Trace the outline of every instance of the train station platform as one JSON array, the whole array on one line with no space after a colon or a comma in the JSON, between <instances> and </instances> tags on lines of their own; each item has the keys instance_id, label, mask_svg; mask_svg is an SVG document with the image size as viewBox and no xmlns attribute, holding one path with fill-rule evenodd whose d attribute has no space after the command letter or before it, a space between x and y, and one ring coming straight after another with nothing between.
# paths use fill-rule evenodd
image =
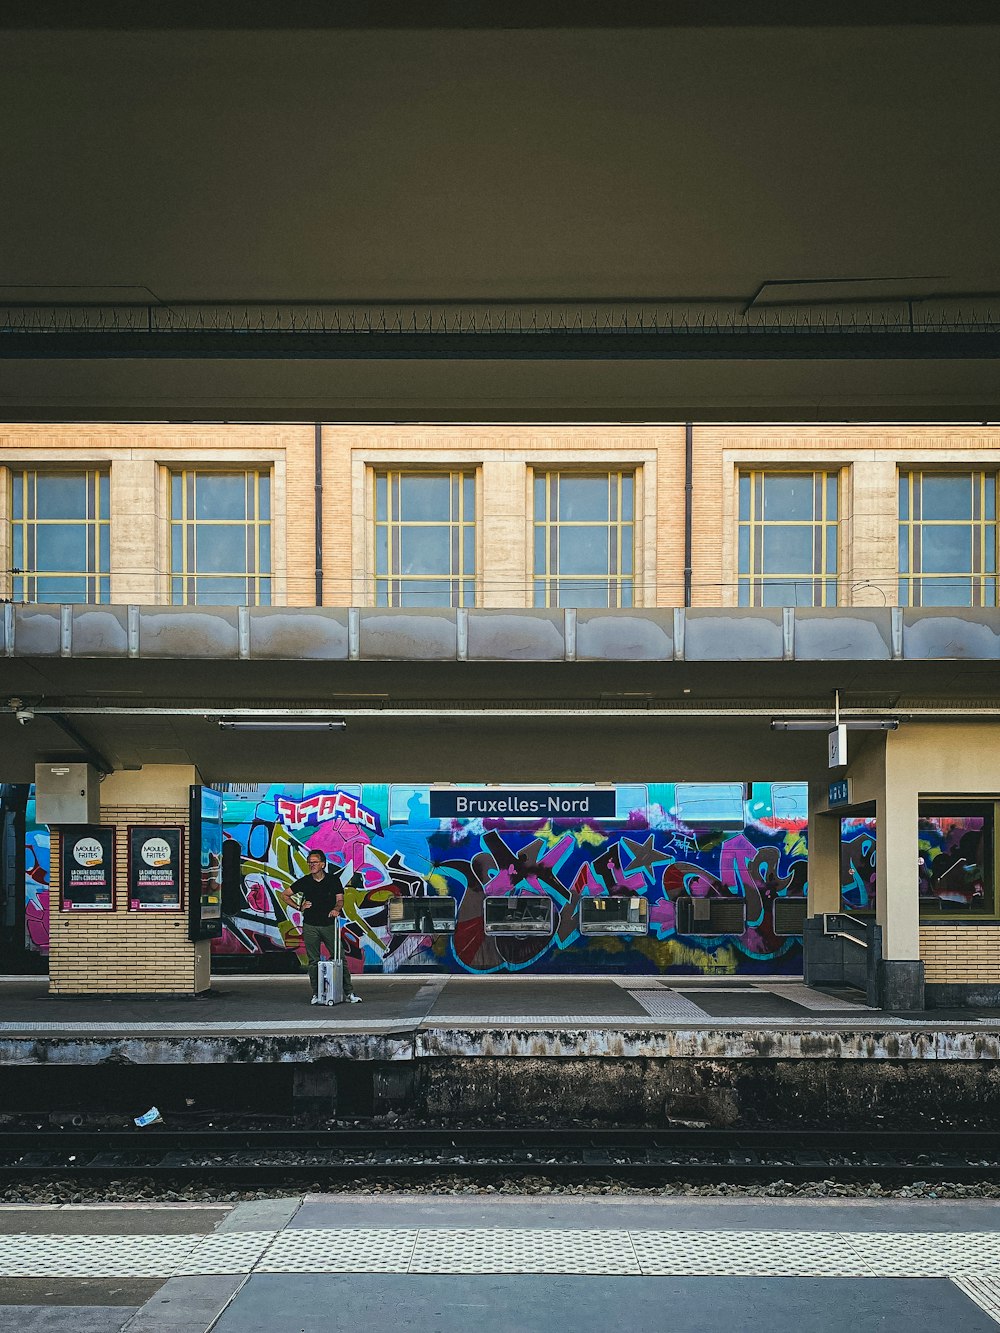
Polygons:
<instances>
[{"instance_id":1,"label":"train station platform","mask_svg":"<svg viewBox=\"0 0 1000 1333\"><path fill-rule=\"evenodd\" d=\"M684 976L522 977L506 973L489 976L407 973L356 977L356 989L365 1005L311 1006L305 976L213 976L211 988L199 996L52 996L44 976L0 977L0 1038L5 1042L24 1038L206 1036L251 1032L267 1036L332 1033L341 1036L383 1036L393 1041L420 1036L424 1041L453 1042L465 1040L463 1034L480 1033L493 1044L511 1032L558 1033L565 1053L565 1037L585 1033L628 1034L744 1032L760 1029L775 1033L869 1032L1000 1033L1000 1008L885 1010L866 1004L863 991L847 986L808 986L795 976Z\"/></svg>"},{"instance_id":2,"label":"train station platform","mask_svg":"<svg viewBox=\"0 0 1000 1333\"><path fill-rule=\"evenodd\" d=\"M49 996L44 977L0 980L0 1115L46 1105L135 1116L154 1104L181 1123L190 1104L226 1108L232 1113L310 1116L318 1124L355 1117L451 1125L571 1123L649 1126L819 1126L853 1123L920 1129L942 1125L979 1129L1000 1117L1000 1014L995 1010L887 1012L866 1007L857 991L816 990L790 978L425 976L360 976L355 984L363 1004L313 1008L305 977L214 977L210 992L195 998Z\"/></svg>"},{"instance_id":3,"label":"train station platform","mask_svg":"<svg viewBox=\"0 0 1000 1333\"><path fill-rule=\"evenodd\" d=\"M994 1202L711 1200L593 1197L460 1198L438 1195L313 1195L245 1202L232 1208L0 1208L0 1325L50 1333L205 1333L303 1333L390 1319L397 1328L461 1333L477 1321L500 1333L566 1326L570 1309L575 1329L590 1333L627 1323L640 1331L669 1327L683 1333L721 1326L781 1333L806 1327L818 1333L874 1325L888 1333L935 1333L944 1326L985 1333L1000 1319L1000 1271Z\"/></svg>"},{"instance_id":4,"label":"train station platform","mask_svg":"<svg viewBox=\"0 0 1000 1333\"><path fill-rule=\"evenodd\" d=\"M305 976L214 976L210 991L198 997L51 996L44 976L0 978L0 1063L51 1062L100 1063L114 1057L149 1062L236 1060L252 1036L257 1057L293 1061L348 1055L399 1061L427 1056L670 1056L935 1059L1000 1059L1000 1009L881 1011L864 1004L863 992L849 988L815 988L789 977L607 976L603 977L407 975L356 977L363 1005L311 1006Z\"/></svg>"}]
</instances>

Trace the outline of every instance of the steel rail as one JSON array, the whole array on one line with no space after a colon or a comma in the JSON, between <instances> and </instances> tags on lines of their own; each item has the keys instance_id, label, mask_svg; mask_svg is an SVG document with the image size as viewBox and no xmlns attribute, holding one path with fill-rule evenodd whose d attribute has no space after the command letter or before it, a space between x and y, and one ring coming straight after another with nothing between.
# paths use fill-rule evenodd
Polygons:
<instances>
[{"instance_id":1,"label":"steel rail","mask_svg":"<svg viewBox=\"0 0 1000 1333\"><path fill-rule=\"evenodd\" d=\"M900 1184L933 1179L954 1183L1000 1183L1000 1134L975 1131L700 1130L484 1129L227 1130L189 1131L152 1129L132 1131L11 1132L0 1134L0 1183L32 1179L137 1178L168 1181L211 1178L234 1184L290 1183L427 1183L448 1176L473 1181L537 1177L566 1184L609 1179L628 1184L675 1183L697 1184L832 1181Z\"/></svg>"},{"instance_id":2,"label":"steel rail","mask_svg":"<svg viewBox=\"0 0 1000 1333\"><path fill-rule=\"evenodd\" d=\"M832 1150L942 1151L942 1144L964 1151L1000 1152L1000 1130L913 1129L876 1131L823 1128L579 1127L428 1127L408 1128L360 1127L323 1129L226 1127L181 1129L156 1124L143 1128L93 1130L72 1128L55 1130L0 1130L0 1155L22 1150L69 1151L96 1149L147 1151L153 1141L165 1152L195 1147L207 1150L262 1147L429 1147L447 1145L500 1145L510 1149L532 1146L555 1148L609 1145L654 1148L681 1146L730 1146L737 1144L759 1147L791 1146L828 1147Z\"/></svg>"}]
</instances>

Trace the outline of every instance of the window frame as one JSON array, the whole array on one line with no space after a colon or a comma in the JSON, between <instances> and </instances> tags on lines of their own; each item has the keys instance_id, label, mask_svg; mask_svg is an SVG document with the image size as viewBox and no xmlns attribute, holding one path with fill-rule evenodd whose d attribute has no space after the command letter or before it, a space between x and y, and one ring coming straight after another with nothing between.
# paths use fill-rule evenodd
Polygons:
<instances>
[{"instance_id":1,"label":"window frame","mask_svg":"<svg viewBox=\"0 0 1000 1333\"><path fill-rule=\"evenodd\" d=\"M30 604L105 605L111 603L111 469L108 463L84 461L83 466L58 466L24 462L8 463L6 480L7 522L6 556L11 600ZM37 570L37 529L67 525L84 529L88 568L83 569ZM37 512L37 482L43 476L82 476L85 480L87 513L81 518L39 518ZM80 600L64 597L39 599L37 585L39 580L84 580L86 596ZM23 563L19 565L14 558L17 529L22 533ZM19 484L22 490L21 517L15 517L15 497ZM29 506L28 477L34 493ZM107 562L102 561L102 545L106 546ZM29 550L34 550L35 561L28 560Z\"/></svg>"},{"instance_id":2,"label":"window frame","mask_svg":"<svg viewBox=\"0 0 1000 1333\"><path fill-rule=\"evenodd\" d=\"M632 609L641 604L642 575L640 570L641 512L643 477L641 465L586 465L557 463L531 466L528 479L528 605L536 609L564 609L575 605L572 601L562 602L559 592L559 584L608 586L608 601L597 607L582 606L577 609ZM615 534L614 549L617 572L604 574L569 574L551 571L554 529L577 528L601 529L610 535ZM609 517L606 523L599 520L566 520L552 517L552 479L603 477L610 487L613 478L617 481L617 517ZM631 572L625 575L621 570L625 529L631 530ZM545 530L545 572L539 573L536 564L537 535L540 528ZM631 483L631 518L623 518L623 482L627 478ZM535 499L539 480L544 484L545 516L539 520ZM629 601L623 601L623 590L628 587ZM542 602L537 601L540 590L544 595ZM612 586L617 594L611 598Z\"/></svg>"},{"instance_id":3,"label":"window frame","mask_svg":"<svg viewBox=\"0 0 1000 1333\"><path fill-rule=\"evenodd\" d=\"M1000 472L987 468L927 467L916 464L897 467L897 599L900 606L917 608L950 606L977 608L994 608L1000 605L1000 525L997 516L997 506L1000 501ZM979 570L927 573L914 567L916 561L923 562L924 528L966 526L970 533L971 565L979 564ZM926 477L962 477L972 484L972 516L968 519L924 518L923 482ZM970 602L937 603L924 601L924 584L953 584L960 580L970 586ZM990 527L992 531L992 571L986 568ZM986 518L986 499L991 489L993 518ZM904 528L906 537L906 571L902 567ZM906 518L902 513L904 486L906 490ZM993 584L991 600L985 596L989 582Z\"/></svg>"},{"instance_id":4,"label":"window frame","mask_svg":"<svg viewBox=\"0 0 1000 1333\"><path fill-rule=\"evenodd\" d=\"M376 607L395 608L410 606L401 599L407 583L432 582L450 585L448 601L427 600L409 609L449 609L474 608L480 604L481 526L480 470L477 464L411 464L393 462L369 465L369 497L371 518L368 538L371 604ZM450 570L446 575L421 573L404 575L394 563L400 556L403 530L408 528L445 528L449 533ZM404 477L446 477L449 483L449 510L452 514L452 497L457 493L457 516L445 520L405 520L398 516L399 492ZM387 571L379 573L379 529L386 530ZM379 519L379 483L384 478L386 487L386 518ZM467 533L472 530L472 570L465 567ZM466 504L466 481L472 483L472 516L468 518ZM397 485L395 509L393 505L393 480ZM453 561L456 552L458 559L457 572ZM380 600L383 583L385 600Z\"/></svg>"},{"instance_id":5,"label":"window frame","mask_svg":"<svg viewBox=\"0 0 1000 1333\"><path fill-rule=\"evenodd\" d=\"M746 608L777 607L778 603L764 602L763 595L768 585L784 585L790 588L805 584L812 585L812 598L807 603L794 598L780 602L782 606L828 608L840 605L840 583L843 565L842 543L843 466L797 467L776 462L765 466L750 463L737 465L735 495L736 535L735 542L736 606ZM818 544L821 555L821 569L814 566L811 574L771 573L762 568L765 533L769 527L799 527L812 530L814 555ZM764 519L767 478L788 476L812 478L814 498L812 519ZM745 478L748 484L750 500L747 519L742 517L742 487ZM832 481L836 496L836 518L829 518L830 485ZM834 570L827 569L831 529L833 533ZM742 543L744 529L747 533L747 571L743 570ZM819 478L820 514L816 518L815 495Z\"/></svg>"},{"instance_id":6,"label":"window frame","mask_svg":"<svg viewBox=\"0 0 1000 1333\"><path fill-rule=\"evenodd\" d=\"M166 463L166 545L165 574L167 589L166 604L179 605L269 606L276 604L275 499L275 468L272 462L241 465L235 462L215 466L195 460L178 464ZM196 508L198 477L241 476L246 486L253 477L253 516L241 519L199 518L188 515L189 504ZM197 530L199 526L243 528L246 532L247 570L243 571L199 571L188 566L192 539L197 560ZM239 600L221 602L198 599L198 579L226 579L244 585ZM182 568L176 569L174 561L174 530L179 527L181 531ZM261 479L268 483L268 517L261 518ZM266 528L268 545L268 571L261 570L261 539ZM179 479L182 502L181 517L176 516L174 509L174 488ZM193 487L189 490L188 479L193 479Z\"/></svg>"},{"instance_id":7,"label":"window frame","mask_svg":"<svg viewBox=\"0 0 1000 1333\"><path fill-rule=\"evenodd\" d=\"M967 815L984 817L986 825L984 831L988 849L986 864L990 877L991 907L975 910L918 895L918 917L920 926L990 924L1000 921L1000 837L997 830L1000 817L1000 799L986 795L964 794L953 797L920 793L917 803L917 837L921 819ZM843 844L843 826L846 819L860 820L874 827L875 872L876 878L874 896L865 907L845 903L842 896L840 910L865 919L876 919L879 892L878 875L878 830L874 802L853 809L841 815L839 822L841 848ZM841 895L843 891L843 867L841 850Z\"/></svg>"},{"instance_id":8,"label":"window frame","mask_svg":"<svg viewBox=\"0 0 1000 1333\"><path fill-rule=\"evenodd\" d=\"M948 905L945 900L919 897L919 916L921 924L968 922L984 923L1000 919L1000 894L998 888L997 818L1000 813L1000 803L987 797L976 798L969 796L957 798L922 796L918 800L918 841L920 820L967 815L984 817L984 836L987 852L984 868L989 877L988 887L992 902L980 910L974 910L965 905ZM877 849L877 829L876 825L876 853Z\"/></svg>"}]
</instances>

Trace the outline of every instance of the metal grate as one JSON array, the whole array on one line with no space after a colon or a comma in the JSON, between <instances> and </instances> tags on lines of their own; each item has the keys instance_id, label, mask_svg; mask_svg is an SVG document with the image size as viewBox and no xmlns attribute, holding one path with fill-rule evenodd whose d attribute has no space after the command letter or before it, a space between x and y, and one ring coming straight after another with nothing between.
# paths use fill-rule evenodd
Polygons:
<instances>
[{"instance_id":1,"label":"metal grate","mask_svg":"<svg viewBox=\"0 0 1000 1333\"><path fill-rule=\"evenodd\" d=\"M724 934L742 935L745 929L745 903L743 899L731 898L692 897L684 895L675 901L676 927L678 935L694 935L698 936Z\"/></svg>"},{"instance_id":2,"label":"metal grate","mask_svg":"<svg viewBox=\"0 0 1000 1333\"><path fill-rule=\"evenodd\" d=\"M373 298L355 301L315 299L164 300L139 290L115 300L31 300L29 287L0 303L0 332L15 334L93 332L167 333L176 331L307 334L321 332L488 335L518 332L542 337L569 332L631 336L643 332L695 334L825 332L898 335L915 333L988 331L1000 328L1000 294L995 291L929 291L925 282L900 291L898 280L866 280L834 294L829 281L767 281L753 292L730 297L672 298L654 294L626 299L524 297L510 300L458 299L395 301Z\"/></svg>"},{"instance_id":3,"label":"metal grate","mask_svg":"<svg viewBox=\"0 0 1000 1333\"><path fill-rule=\"evenodd\" d=\"M773 903L773 926L775 935L786 935L797 936L802 934L807 913L807 898L776 898Z\"/></svg>"}]
</instances>

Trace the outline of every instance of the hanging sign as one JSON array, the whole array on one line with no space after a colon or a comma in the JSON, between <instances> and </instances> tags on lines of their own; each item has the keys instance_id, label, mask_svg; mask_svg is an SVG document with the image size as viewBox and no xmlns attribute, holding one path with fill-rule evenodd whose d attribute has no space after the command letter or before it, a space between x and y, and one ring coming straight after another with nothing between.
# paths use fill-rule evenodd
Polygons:
<instances>
[{"instance_id":1,"label":"hanging sign","mask_svg":"<svg viewBox=\"0 0 1000 1333\"><path fill-rule=\"evenodd\" d=\"M60 828L60 882L62 911L114 911L115 828L104 826L73 826Z\"/></svg>"},{"instance_id":2,"label":"hanging sign","mask_svg":"<svg viewBox=\"0 0 1000 1333\"><path fill-rule=\"evenodd\" d=\"M183 829L178 826L128 826L128 870L129 906L131 910L146 911L167 911L181 909L181 874Z\"/></svg>"},{"instance_id":3,"label":"hanging sign","mask_svg":"<svg viewBox=\"0 0 1000 1333\"><path fill-rule=\"evenodd\" d=\"M828 759L830 768L845 767L848 761L847 747L848 743L848 735L847 726L843 722L832 729L828 734Z\"/></svg>"},{"instance_id":4,"label":"hanging sign","mask_svg":"<svg viewBox=\"0 0 1000 1333\"><path fill-rule=\"evenodd\" d=\"M616 789L578 788L556 789L490 788L449 789L432 787L429 792L429 812L432 819L473 819L488 818L533 820L555 818L580 820L590 818L614 819L616 815Z\"/></svg>"}]
</instances>

